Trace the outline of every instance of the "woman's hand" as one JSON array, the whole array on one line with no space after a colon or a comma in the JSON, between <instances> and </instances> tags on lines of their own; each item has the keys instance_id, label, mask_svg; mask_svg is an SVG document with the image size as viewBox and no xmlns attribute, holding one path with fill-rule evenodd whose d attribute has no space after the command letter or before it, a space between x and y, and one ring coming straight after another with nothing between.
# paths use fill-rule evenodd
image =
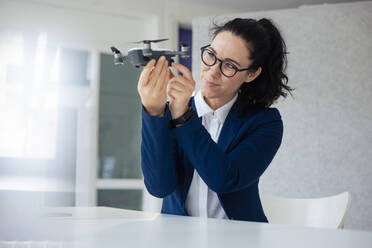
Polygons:
<instances>
[{"instance_id":1,"label":"woman's hand","mask_svg":"<svg viewBox=\"0 0 372 248\"><path fill-rule=\"evenodd\" d=\"M167 94L166 92L169 76L170 71L168 67L168 62L163 55L157 62L154 68L155 60L153 59L147 64L141 73L138 83L138 87L137 88L143 105L146 110L150 115L157 116L163 116L167 100Z\"/></svg>"},{"instance_id":2,"label":"woman's hand","mask_svg":"<svg viewBox=\"0 0 372 248\"><path fill-rule=\"evenodd\" d=\"M193 92L195 87L195 81L194 81L191 73L188 68L178 63L172 62L172 66L183 74L184 76L178 75L169 80L169 85L168 94L170 98L170 105L169 105L173 120L174 119L178 118L186 112L188 108L188 103Z\"/></svg>"}]
</instances>

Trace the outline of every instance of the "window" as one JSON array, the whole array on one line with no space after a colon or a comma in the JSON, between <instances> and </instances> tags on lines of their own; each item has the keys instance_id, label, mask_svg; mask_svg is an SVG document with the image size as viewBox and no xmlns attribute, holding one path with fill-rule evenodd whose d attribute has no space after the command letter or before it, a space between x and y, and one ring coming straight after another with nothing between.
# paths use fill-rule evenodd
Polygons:
<instances>
[{"instance_id":1,"label":"window","mask_svg":"<svg viewBox=\"0 0 372 248\"><path fill-rule=\"evenodd\" d=\"M101 54L99 108L99 146L98 151L99 155L99 159L97 187L97 205L124 208L129 208L135 210L143 210L142 201L144 188L140 163L141 121L141 102L137 90L137 83L141 70L136 68L128 63L119 66L113 64L113 56L110 54Z\"/></svg>"}]
</instances>

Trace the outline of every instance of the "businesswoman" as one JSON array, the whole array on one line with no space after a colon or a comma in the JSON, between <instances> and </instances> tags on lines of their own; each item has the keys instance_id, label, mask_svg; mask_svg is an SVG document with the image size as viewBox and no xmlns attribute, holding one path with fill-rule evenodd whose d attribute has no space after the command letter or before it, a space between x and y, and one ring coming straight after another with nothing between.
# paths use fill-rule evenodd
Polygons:
<instances>
[{"instance_id":1,"label":"businesswoman","mask_svg":"<svg viewBox=\"0 0 372 248\"><path fill-rule=\"evenodd\" d=\"M237 18L215 28L212 43L201 48L201 89L192 97L195 85L191 72L185 67L177 63L171 65L183 74L169 79L169 70L167 61L163 58L149 62L142 72L138 84L138 90L142 103L142 127L141 164L146 187L150 194L163 199L162 213L179 215L266 222L267 221L260 202L258 187L260 177L274 157L281 143L283 130L282 121L278 109L269 107L281 96L285 96L292 90L287 84L288 79L285 73L286 61L286 49L285 44L278 30L270 20L241 19Z\"/></svg>"}]
</instances>

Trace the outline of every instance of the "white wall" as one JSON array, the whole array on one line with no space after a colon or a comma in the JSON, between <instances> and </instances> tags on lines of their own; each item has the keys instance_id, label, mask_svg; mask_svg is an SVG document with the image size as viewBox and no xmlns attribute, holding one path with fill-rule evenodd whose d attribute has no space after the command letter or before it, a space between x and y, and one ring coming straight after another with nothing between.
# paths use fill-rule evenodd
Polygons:
<instances>
[{"instance_id":1,"label":"white wall","mask_svg":"<svg viewBox=\"0 0 372 248\"><path fill-rule=\"evenodd\" d=\"M1 8L1 26L12 27L16 28L21 27L28 29L32 27L48 28L48 33L54 34L58 37L62 36L65 38L64 42L70 42L77 39L86 46L92 46L110 52L108 48L113 42L119 44L130 41L135 41L143 39L162 38L170 38L168 42L159 43L159 47L177 48L177 32L178 24L186 25L191 27L192 19L199 16L214 15L231 12L231 10L225 9L221 9L208 5L192 3L180 3L179 1L165 0L138 0L134 1L124 0L18 0L0 0Z\"/></svg>"},{"instance_id":2,"label":"white wall","mask_svg":"<svg viewBox=\"0 0 372 248\"><path fill-rule=\"evenodd\" d=\"M372 230L372 169L371 165L372 157L372 70L372 1L351 3L307 6L293 9L259 12L254 12L220 16L217 20L226 21L236 17L259 18L265 17L273 19L282 32L288 48L288 67L289 85L295 88L294 98L289 97L285 100L280 100L275 106L280 110L284 124L284 135L282 144L274 160L262 177L260 188L263 193L289 197L323 197L349 190L352 195L351 208L344 227L351 228ZM193 72L196 79L200 77L200 61L198 48L210 42L208 31L212 17L194 19L193 26L194 37L193 42Z\"/></svg>"}]
</instances>

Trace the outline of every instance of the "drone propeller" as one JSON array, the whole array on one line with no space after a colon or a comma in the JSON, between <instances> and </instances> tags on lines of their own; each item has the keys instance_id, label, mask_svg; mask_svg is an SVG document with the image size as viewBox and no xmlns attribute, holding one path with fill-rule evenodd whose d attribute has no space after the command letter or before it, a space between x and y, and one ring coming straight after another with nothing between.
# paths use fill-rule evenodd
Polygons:
<instances>
[{"instance_id":1,"label":"drone propeller","mask_svg":"<svg viewBox=\"0 0 372 248\"><path fill-rule=\"evenodd\" d=\"M121 52L116 48L112 46L113 47L110 47L112 52L115 54L120 54Z\"/></svg>"},{"instance_id":2,"label":"drone propeller","mask_svg":"<svg viewBox=\"0 0 372 248\"><path fill-rule=\"evenodd\" d=\"M142 43L147 44L160 42L165 41L170 39L159 39L157 40L145 40L134 42L130 42L136 44Z\"/></svg>"}]
</instances>

